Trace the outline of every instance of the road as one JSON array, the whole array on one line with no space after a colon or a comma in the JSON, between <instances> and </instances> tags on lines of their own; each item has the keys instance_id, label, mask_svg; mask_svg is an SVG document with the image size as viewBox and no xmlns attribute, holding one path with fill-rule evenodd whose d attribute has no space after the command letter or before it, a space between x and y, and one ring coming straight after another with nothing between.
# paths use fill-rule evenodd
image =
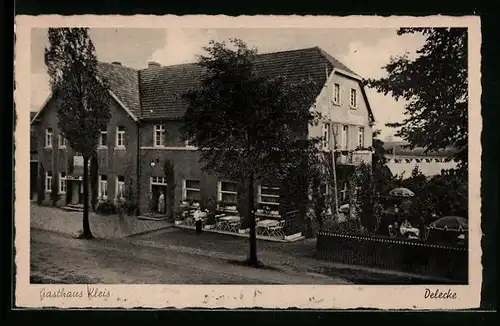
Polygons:
<instances>
[{"instance_id":1,"label":"road","mask_svg":"<svg viewBox=\"0 0 500 326\"><path fill-rule=\"evenodd\" d=\"M118 240L82 240L56 233L31 229L31 282L36 283L141 284L180 284L184 283L193 284L345 284L344 280L324 276L285 270L256 269L231 263L226 260L178 251L166 248L156 248Z\"/></svg>"}]
</instances>

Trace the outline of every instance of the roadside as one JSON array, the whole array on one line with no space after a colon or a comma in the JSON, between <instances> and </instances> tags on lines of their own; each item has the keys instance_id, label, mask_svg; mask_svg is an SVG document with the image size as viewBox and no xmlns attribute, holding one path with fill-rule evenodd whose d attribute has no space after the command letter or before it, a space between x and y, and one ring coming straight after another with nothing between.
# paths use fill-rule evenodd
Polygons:
<instances>
[{"instance_id":1,"label":"roadside","mask_svg":"<svg viewBox=\"0 0 500 326\"><path fill-rule=\"evenodd\" d=\"M150 247L119 240L102 239L86 240L75 239L70 236L36 229L31 229L30 266L30 278L32 282L49 283L92 283L115 284L347 284L342 279L306 274L280 269L257 269L230 263L209 257L161 248Z\"/></svg>"},{"instance_id":2,"label":"roadside","mask_svg":"<svg viewBox=\"0 0 500 326\"><path fill-rule=\"evenodd\" d=\"M306 274L314 274L343 279L356 284L446 284L454 282L447 280L390 270L386 270L354 265L348 265L316 259L314 257L316 239L308 239L292 243L281 243L262 241L258 241L257 246L259 260L264 264L286 270ZM247 239L212 233L196 234L190 230L171 228L147 234L129 237L124 241L156 248L162 248L183 253L188 253L227 261L232 260L242 260L246 259L249 248Z\"/></svg>"}]
</instances>

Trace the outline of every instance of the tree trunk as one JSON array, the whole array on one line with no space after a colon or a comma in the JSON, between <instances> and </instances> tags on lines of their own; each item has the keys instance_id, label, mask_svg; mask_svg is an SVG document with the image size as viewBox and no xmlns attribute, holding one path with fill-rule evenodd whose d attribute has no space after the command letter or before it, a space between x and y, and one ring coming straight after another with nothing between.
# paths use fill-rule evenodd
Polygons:
<instances>
[{"instance_id":1,"label":"tree trunk","mask_svg":"<svg viewBox=\"0 0 500 326\"><path fill-rule=\"evenodd\" d=\"M88 155L83 157L84 170L83 183L84 183L83 188L83 195L84 199L83 210L83 237L88 239L93 238L90 227L89 218L89 169L88 165L89 159Z\"/></svg>"},{"instance_id":2,"label":"tree trunk","mask_svg":"<svg viewBox=\"0 0 500 326\"><path fill-rule=\"evenodd\" d=\"M249 198L248 202L249 226L250 230L249 235L249 239L250 249L248 261L249 265L254 266L258 266L257 250L256 227L254 211L255 211L254 204L254 176L252 172L249 177L248 184L248 194Z\"/></svg>"}]
</instances>

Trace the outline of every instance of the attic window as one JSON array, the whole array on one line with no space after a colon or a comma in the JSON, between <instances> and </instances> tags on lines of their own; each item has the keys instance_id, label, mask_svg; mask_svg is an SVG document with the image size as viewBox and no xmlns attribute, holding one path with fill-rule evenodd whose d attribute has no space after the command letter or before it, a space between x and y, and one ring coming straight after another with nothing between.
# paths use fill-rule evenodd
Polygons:
<instances>
[{"instance_id":1,"label":"attic window","mask_svg":"<svg viewBox=\"0 0 500 326\"><path fill-rule=\"evenodd\" d=\"M350 107L354 109L357 108L357 93L356 89L352 89L351 87L350 94Z\"/></svg>"},{"instance_id":2,"label":"attic window","mask_svg":"<svg viewBox=\"0 0 500 326\"><path fill-rule=\"evenodd\" d=\"M340 84L336 83L334 84L333 93L333 103L336 104L340 104L340 94L341 90L340 88Z\"/></svg>"}]
</instances>

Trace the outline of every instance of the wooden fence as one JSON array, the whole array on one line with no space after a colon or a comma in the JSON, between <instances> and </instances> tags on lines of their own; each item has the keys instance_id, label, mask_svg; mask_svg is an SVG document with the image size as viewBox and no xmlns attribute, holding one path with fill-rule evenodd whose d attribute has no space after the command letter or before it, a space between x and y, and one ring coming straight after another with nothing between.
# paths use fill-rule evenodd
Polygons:
<instances>
[{"instance_id":1,"label":"wooden fence","mask_svg":"<svg viewBox=\"0 0 500 326\"><path fill-rule=\"evenodd\" d=\"M337 262L345 264L356 265L392 270L396 270L404 272L449 279L455 281L459 284L468 284L468 249L464 247L456 247L428 244L420 242L373 237L321 232L317 234L316 254L318 258Z\"/></svg>"}]
</instances>

